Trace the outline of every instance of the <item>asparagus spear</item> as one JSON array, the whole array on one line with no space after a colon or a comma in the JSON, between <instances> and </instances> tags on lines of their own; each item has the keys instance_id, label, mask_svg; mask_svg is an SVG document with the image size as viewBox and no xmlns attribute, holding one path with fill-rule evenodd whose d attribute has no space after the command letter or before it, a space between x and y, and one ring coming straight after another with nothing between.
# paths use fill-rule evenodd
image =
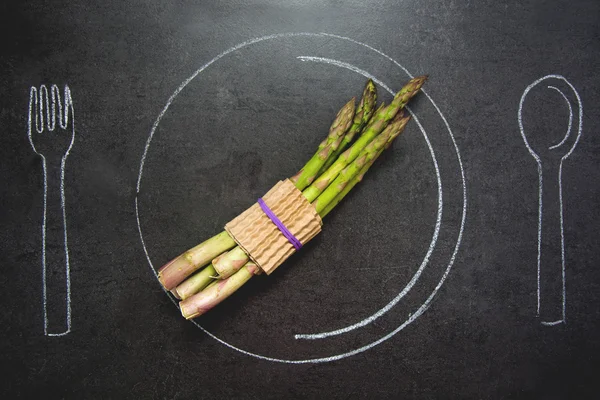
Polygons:
<instances>
[{"instance_id":1,"label":"asparagus spear","mask_svg":"<svg viewBox=\"0 0 600 400\"><path fill-rule=\"evenodd\" d=\"M377 159L381 155L385 149L389 148L395 139L397 137L402 133L406 124L410 119L410 115L403 118L406 120L398 130L392 134L392 135L388 140L383 149L378 152L373 159L364 166L357 175L352 178L340 193L336 195L334 199L328 204L324 207L320 214L323 219L329 212L333 210L334 207L338 205L341 200L346 196L355 185L362 181L365 174Z\"/></svg>"},{"instance_id":2,"label":"asparagus spear","mask_svg":"<svg viewBox=\"0 0 600 400\"><path fill-rule=\"evenodd\" d=\"M357 107L352 125L342 140L341 144L330 156L317 175L320 175L329 168L329 167L353 140L355 135L361 131L374 114L377 97L377 90L375 85L370 78L367 82L363 91L362 97Z\"/></svg>"},{"instance_id":3,"label":"asparagus spear","mask_svg":"<svg viewBox=\"0 0 600 400\"><path fill-rule=\"evenodd\" d=\"M220 257L214 260L212 264L217 273L218 277L225 278L231 276L235 272L239 270L242 266L248 262L248 257L244 250L237 246L231 250L227 253Z\"/></svg>"},{"instance_id":4,"label":"asparagus spear","mask_svg":"<svg viewBox=\"0 0 600 400\"><path fill-rule=\"evenodd\" d=\"M224 299L228 297L250 279L252 276L260 273L260 269L254 262L248 262L238 271L227 279L220 280L212 284L203 291L187 299L180 302L180 309L183 316L187 319L194 318L205 313L218 304Z\"/></svg>"},{"instance_id":5,"label":"asparagus spear","mask_svg":"<svg viewBox=\"0 0 600 400\"><path fill-rule=\"evenodd\" d=\"M427 78L426 76L421 76L410 80L396 95L391 104L375 113L362 134L353 145L340 155L335 162L306 189L303 192L306 198L311 202L321 194L347 165L354 161L361 151L386 127L388 123L408 102L419 90L422 86Z\"/></svg>"},{"instance_id":6,"label":"asparagus spear","mask_svg":"<svg viewBox=\"0 0 600 400\"><path fill-rule=\"evenodd\" d=\"M166 290L172 290L186 278L199 268L211 262L215 257L237 245L225 230L217 235L205 241L180 255L159 269L158 274L158 279Z\"/></svg>"},{"instance_id":7,"label":"asparagus spear","mask_svg":"<svg viewBox=\"0 0 600 400\"><path fill-rule=\"evenodd\" d=\"M183 300L202 290L214 280L217 273L212 263L208 265L208 266L188 278L176 287L172 292L174 296L181 300Z\"/></svg>"},{"instance_id":8,"label":"asparagus spear","mask_svg":"<svg viewBox=\"0 0 600 400\"><path fill-rule=\"evenodd\" d=\"M318 172L330 156L339 146L344 135L352 123L355 109L355 98L353 98L341 108L331 126L328 137L320 144L318 150L299 172L290 179L300 191L309 185L315 178Z\"/></svg>"}]
</instances>

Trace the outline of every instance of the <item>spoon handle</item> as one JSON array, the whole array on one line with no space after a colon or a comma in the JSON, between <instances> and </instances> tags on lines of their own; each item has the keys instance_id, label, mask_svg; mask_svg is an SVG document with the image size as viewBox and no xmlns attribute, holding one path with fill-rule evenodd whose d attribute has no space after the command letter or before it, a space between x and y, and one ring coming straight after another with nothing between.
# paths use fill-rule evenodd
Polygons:
<instances>
[{"instance_id":1,"label":"spoon handle","mask_svg":"<svg viewBox=\"0 0 600 400\"><path fill-rule=\"evenodd\" d=\"M538 304L537 313L542 325L556 325L565 322L565 273L563 217L561 178L562 166L562 160L550 160L539 164L539 215L538 238Z\"/></svg>"}]
</instances>

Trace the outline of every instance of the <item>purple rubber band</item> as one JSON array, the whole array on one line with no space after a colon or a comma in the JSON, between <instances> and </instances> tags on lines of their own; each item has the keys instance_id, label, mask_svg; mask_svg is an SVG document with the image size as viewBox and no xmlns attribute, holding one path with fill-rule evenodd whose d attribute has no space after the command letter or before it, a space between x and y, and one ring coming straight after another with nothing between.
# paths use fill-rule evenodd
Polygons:
<instances>
[{"instance_id":1,"label":"purple rubber band","mask_svg":"<svg viewBox=\"0 0 600 400\"><path fill-rule=\"evenodd\" d=\"M302 249L302 244L286 227L265 203L260 197L257 201L263 211L271 220L278 228L282 233L290 242L298 251L301 247Z\"/></svg>"}]
</instances>

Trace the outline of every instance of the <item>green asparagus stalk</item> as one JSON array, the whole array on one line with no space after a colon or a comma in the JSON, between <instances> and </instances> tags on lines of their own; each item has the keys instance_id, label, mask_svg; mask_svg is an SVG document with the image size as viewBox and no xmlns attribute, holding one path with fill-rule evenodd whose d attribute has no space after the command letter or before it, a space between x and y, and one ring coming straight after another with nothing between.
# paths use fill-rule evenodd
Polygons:
<instances>
[{"instance_id":1,"label":"green asparagus stalk","mask_svg":"<svg viewBox=\"0 0 600 400\"><path fill-rule=\"evenodd\" d=\"M340 155L335 162L306 189L303 192L306 198L311 202L319 196L333 181L344 168L356 159L360 153L376 136L380 134L387 125L394 117L420 89L428 77L422 76L410 80L396 95L391 104L375 113L364 131L354 144Z\"/></svg>"},{"instance_id":2,"label":"green asparagus stalk","mask_svg":"<svg viewBox=\"0 0 600 400\"><path fill-rule=\"evenodd\" d=\"M361 131L374 114L377 97L377 90L375 85L371 79L369 79L366 84L360 101L357 107L351 127L343 138L341 143L328 159L321 169L318 174L320 176L323 172L327 170L352 141L355 135Z\"/></svg>"},{"instance_id":3,"label":"green asparagus stalk","mask_svg":"<svg viewBox=\"0 0 600 400\"><path fill-rule=\"evenodd\" d=\"M202 290L215 280L216 272L212 263L208 265L208 266L188 278L176 287L172 292L174 296L181 300L183 300L193 295Z\"/></svg>"},{"instance_id":4,"label":"green asparagus stalk","mask_svg":"<svg viewBox=\"0 0 600 400\"><path fill-rule=\"evenodd\" d=\"M367 164L373 160L378 153L383 150L388 141L397 131L402 130L409 120L404 118L403 113L398 113L387 127L359 153L355 160L342 170L336 178L318 197L312 204L314 205L316 210L319 215L325 210L325 208L348 184Z\"/></svg>"},{"instance_id":5,"label":"green asparagus stalk","mask_svg":"<svg viewBox=\"0 0 600 400\"><path fill-rule=\"evenodd\" d=\"M385 150L390 147L393 142L404 130L404 128L410 119L410 116L404 117L405 121L400 128L391 135L383 149L379 150L375 157L363 167L357 175L352 178L340 193L336 195L332 201L324 207L319 215L323 218L331 212L352 189L357 184L363 180L365 174L377 159L383 152Z\"/></svg>"},{"instance_id":6,"label":"green asparagus stalk","mask_svg":"<svg viewBox=\"0 0 600 400\"><path fill-rule=\"evenodd\" d=\"M221 256L214 260L212 264L217 272L217 275L221 278L225 278L230 276L241 268L245 264L248 262L248 257L244 250L238 246L236 246L231 250L227 253Z\"/></svg>"},{"instance_id":7,"label":"green asparagus stalk","mask_svg":"<svg viewBox=\"0 0 600 400\"><path fill-rule=\"evenodd\" d=\"M330 128L329 135L319 146L318 150L299 172L290 179L300 191L302 190L312 182L323 165L334 151L338 148L345 134L352 122L355 109L355 98L352 98L349 102L344 105L338 113Z\"/></svg>"},{"instance_id":8,"label":"green asparagus stalk","mask_svg":"<svg viewBox=\"0 0 600 400\"><path fill-rule=\"evenodd\" d=\"M260 269L254 262L248 262L238 271L227 279L220 280L211 285L201 292L180 302L180 309L183 316L187 319L194 318L205 313L221 302L224 299L228 297L250 279L252 276L260 273Z\"/></svg>"},{"instance_id":9,"label":"green asparagus stalk","mask_svg":"<svg viewBox=\"0 0 600 400\"><path fill-rule=\"evenodd\" d=\"M158 279L166 290L172 290L190 275L199 268L208 264L216 257L226 251L237 245L225 230L217 235L190 249L174 259L159 269L158 274Z\"/></svg>"}]
</instances>

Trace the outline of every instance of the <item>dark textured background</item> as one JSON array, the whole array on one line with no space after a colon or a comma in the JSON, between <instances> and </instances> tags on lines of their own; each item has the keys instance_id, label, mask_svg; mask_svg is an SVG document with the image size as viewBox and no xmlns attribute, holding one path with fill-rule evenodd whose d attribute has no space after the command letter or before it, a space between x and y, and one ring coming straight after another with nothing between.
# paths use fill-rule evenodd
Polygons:
<instances>
[{"instance_id":1,"label":"dark textured background","mask_svg":"<svg viewBox=\"0 0 600 400\"><path fill-rule=\"evenodd\" d=\"M0 151L1 285L0 346L4 398L318 398L545 398L595 398L600 356L600 284L599 129L600 3L593 1L531 1L509 4L493 1L394 1L186 2L169 5L157 1L115 2L3 2L1 6L0 125L3 134ZM468 209L462 244L451 272L429 308L418 320L374 348L334 362L292 365L258 359L226 347L184 319L161 290L148 265L139 237L134 205L140 160L150 129L171 94L192 73L221 52L247 39L285 32L326 32L362 41L390 55L414 74L430 74L426 88L448 120L461 153L467 185ZM329 65L299 62L296 55L336 58L369 71L397 90L408 77L396 66L363 47L329 37L279 38L252 45L221 59L192 81L173 102L158 128L148 155L139 197L140 220L150 258L156 266L211 235L280 179L295 173L321 140L337 108L362 89L364 77ZM430 103L422 95L412 105L436 150L444 189L442 226L435 252L415 287L383 318L350 334L313 342L293 340L293 334L330 330L356 322L388 303L414 275L432 237L437 202L435 174L427 146L414 122L358 189L327 219L323 233L270 277L255 278L228 301L199 321L208 331L238 348L268 357L297 360L325 357L357 349L393 331L428 297L444 272L458 237L462 207L462 190L456 155L444 126ZM567 325L542 327L536 317L537 169L518 132L517 109L524 88L546 74L562 74L579 90L584 106L583 137L563 168L564 228L566 245ZM73 331L64 338L43 336L41 297L40 228L42 211L41 160L33 154L26 135L28 88L45 83L68 84L72 89L78 134L66 170L66 189L72 270ZM558 138L566 127L566 108L556 93L547 91L524 108L526 127L538 140L546 131Z\"/></svg>"}]
</instances>

